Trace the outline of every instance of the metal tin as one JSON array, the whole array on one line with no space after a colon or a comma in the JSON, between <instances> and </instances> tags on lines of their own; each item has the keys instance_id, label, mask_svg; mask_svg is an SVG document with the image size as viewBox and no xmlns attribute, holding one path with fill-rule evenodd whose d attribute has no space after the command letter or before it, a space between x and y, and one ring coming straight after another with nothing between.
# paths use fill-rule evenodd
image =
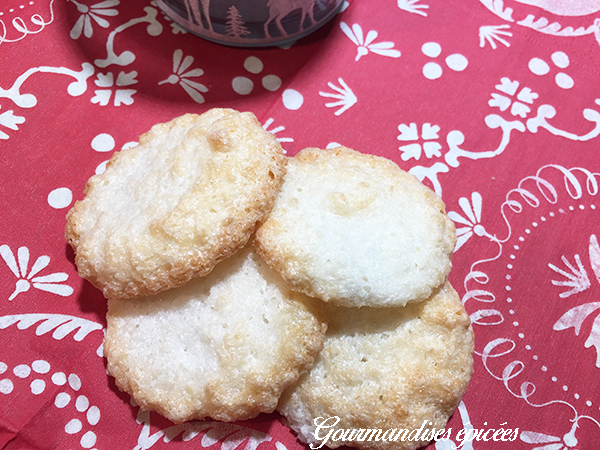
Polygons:
<instances>
[{"instance_id":1,"label":"metal tin","mask_svg":"<svg viewBox=\"0 0 600 450\"><path fill-rule=\"evenodd\" d=\"M332 18L340 9L345 0L157 0L158 6L175 22L189 32L211 41L228 45L245 47L254 46L272 46L289 44L313 32Z\"/></svg>"}]
</instances>

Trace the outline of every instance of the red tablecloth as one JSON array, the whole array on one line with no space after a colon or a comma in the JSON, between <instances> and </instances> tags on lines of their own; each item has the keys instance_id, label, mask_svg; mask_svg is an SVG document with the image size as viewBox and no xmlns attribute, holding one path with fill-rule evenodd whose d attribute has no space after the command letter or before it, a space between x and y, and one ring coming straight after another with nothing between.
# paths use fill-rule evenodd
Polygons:
<instances>
[{"instance_id":1,"label":"red tablecloth","mask_svg":"<svg viewBox=\"0 0 600 450\"><path fill-rule=\"evenodd\" d=\"M66 212L82 194L86 179L101 170L111 153L128 146L153 125L190 111L199 113L216 106L252 111L291 155L307 146L326 147L335 143L391 159L441 194L459 235L451 279L471 317L476 338L475 373L461 405L448 424L456 445L458 430L507 430L504 443L491 431L461 446L466 449L596 450L600 434L600 206L600 0L351 0L327 26L289 48L239 49L206 42L178 28L149 0L2 0L0 14L0 446L9 449L135 449L185 448L306 450L276 413L241 423L193 422L176 426L154 413L141 412L106 374L101 348L107 304L99 291L79 278L63 234ZM437 450L454 448L449 440L429 445Z\"/></svg>"}]
</instances>

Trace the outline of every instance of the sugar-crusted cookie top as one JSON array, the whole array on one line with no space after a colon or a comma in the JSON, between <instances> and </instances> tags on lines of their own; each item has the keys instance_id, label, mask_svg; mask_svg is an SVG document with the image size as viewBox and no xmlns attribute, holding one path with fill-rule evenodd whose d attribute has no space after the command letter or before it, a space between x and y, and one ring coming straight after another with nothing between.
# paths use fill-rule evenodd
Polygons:
<instances>
[{"instance_id":1,"label":"sugar-crusted cookie top","mask_svg":"<svg viewBox=\"0 0 600 450\"><path fill-rule=\"evenodd\" d=\"M128 298L147 295L181 285L193 277L208 274L219 260L224 259L246 243L256 226L270 210L285 170L286 159L275 137L263 129L253 114L226 109L213 109L201 115L187 114L166 123L156 125L147 133L141 136L138 146L115 153L103 174L92 176L85 187L85 199L77 202L68 215L65 236L76 252L76 262L80 275L102 290L106 298Z\"/></svg>"},{"instance_id":2,"label":"sugar-crusted cookie top","mask_svg":"<svg viewBox=\"0 0 600 450\"><path fill-rule=\"evenodd\" d=\"M255 246L265 260L298 290L326 301L347 306L396 306L428 298L433 290L445 282L451 267L451 257L456 240L454 223L446 216L444 204L436 194L390 160L360 153L343 146L330 150L307 148L290 159L280 192L269 218L258 228Z\"/></svg>"},{"instance_id":3,"label":"sugar-crusted cookie top","mask_svg":"<svg viewBox=\"0 0 600 450\"><path fill-rule=\"evenodd\" d=\"M171 420L178 422L207 417L227 421L248 419L261 413L274 411L283 390L296 381L301 373L310 366L323 343L325 326L318 312L319 302L291 290L248 246L217 266L208 276L193 279L184 286L141 299L109 300L104 348L109 371L115 378L118 386L132 395L141 407L157 411Z\"/></svg>"},{"instance_id":4,"label":"sugar-crusted cookie top","mask_svg":"<svg viewBox=\"0 0 600 450\"><path fill-rule=\"evenodd\" d=\"M332 448L346 445L367 450L411 450L425 445L433 438L430 430L443 430L447 421L458 405L467 388L473 372L473 334L468 316L457 294L447 282L427 300L395 308L347 308L331 306L328 310L329 323L324 346L313 367L296 385L285 392L278 408L301 439L316 448L322 445ZM362 430L381 430L380 439L341 439L344 430ZM415 439L415 433L425 421L428 438ZM324 427L317 432L315 419L320 423L326 419L331 428ZM335 438L323 443L324 436L339 429ZM412 439L407 437L412 431Z\"/></svg>"}]
</instances>

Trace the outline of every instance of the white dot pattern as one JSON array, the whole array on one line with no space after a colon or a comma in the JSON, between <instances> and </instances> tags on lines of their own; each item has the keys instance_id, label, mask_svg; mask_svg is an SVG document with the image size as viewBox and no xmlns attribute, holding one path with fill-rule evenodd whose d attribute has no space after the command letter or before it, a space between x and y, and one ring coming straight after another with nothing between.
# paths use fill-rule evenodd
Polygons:
<instances>
[{"instance_id":1,"label":"white dot pattern","mask_svg":"<svg viewBox=\"0 0 600 450\"><path fill-rule=\"evenodd\" d=\"M549 220L546 216L540 216L540 222L534 221L531 224L535 229ZM578 210L583 211L586 209L586 205L580 204L575 206L572 205L568 207L569 212ZM547 374L550 370L546 365L538 366L540 371ZM524 229L527 238L531 237L532 230L528 228ZM551 219L557 216L556 212L550 211L547 215ZM539 356L533 353L531 357L533 361L539 361ZM527 344L523 347L530 352L532 349L532 345ZM569 386L563 384L562 389L565 393L569 390ZM567 213L563 208L559 208L557 213L564 214ZM555 376L551 376L550 378L552 382L558 382L558 378ZM525 339L526 337L522 332L517 335L521 339ZM522 236L517 239L521 242L525 242L526 238ZM509 258L514 260L518 257L512 253ZM592 406L592 402L588 400L584 403L588 406ZM588 207L592 210L596 210L596 206L593 204ZM513 269L513 264L507 264L507 269ZM505 300L509 303L513 302L512 298L509 297ZM579 394L574 394L574 398L578 400L580 399ZM517 252L520 248L517 244L513 247ZM513 326L517 327L519 325L517 321L513 322ZM516 313L512 309L508 311L512 315ZM511 286L506 286L507 291L511 290ZM506 279L510 280L510 275L505 275Z\"/></svg>"}]
</instances>

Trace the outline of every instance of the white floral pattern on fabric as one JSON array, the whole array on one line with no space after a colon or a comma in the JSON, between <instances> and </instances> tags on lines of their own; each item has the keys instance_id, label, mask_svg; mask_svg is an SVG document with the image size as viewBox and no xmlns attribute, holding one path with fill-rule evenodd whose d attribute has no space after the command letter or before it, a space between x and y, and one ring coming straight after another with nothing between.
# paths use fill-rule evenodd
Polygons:
<instances>
[{"instance_id":1,"label":"white floral pattern on fabric","mask_svg":"<svg viewBox=\"0 0 600 450\"><path fill-rule=\"evenodd\" d=\"M77 329L77 332L71 336L75 341L79 342L86 338L91 332L103 329L101 325L96 322L73 316L58 314L30 313L32 314L20 314L4 316L0 316L0 329L5 329L16 323L19 330L27 329L37 324L35 335L40 336L53 331L52 336L54 340L61 340Z\"/></svg>"},{"instance_id":2,"label":"white floral pattern on fabric","mask_svg":"<svg viewBox=\"0 0 600 450\"><path fill-rule=\"evenodd\" d=\"M578 294L587 290L591 287L591 282L579 255L575 254L574 258L578 267L573 266L563 254L562 261L571 272L567 272L551 263L547 265L553 270L568 280L552 280L553 285L571 288L570 290L562 292L558 295L562 298L567 298L573 295ZM600 302L589 302L571 308L554 324L553 329L557 331L566 330L573 327L576 336L579 336L583 325L587 318L596 312L600 307ZM600 284L600 248L596 234L591 234L589 241L589 262L595 276L596 281ZM588 333L588 337L584 344L585 348L595 347L597 355L596 366L600 368L600 315L596 315L591 328Z\"/></svg>"},{"instance_id":3,"label":"white floral pattern on fabric","mask_svg":"<svg viewBox=\"0 0 600 450\"><path fill-rule=\"evenodd\" d=\"M272 128L270 128L274 121L274 118L270 118L261 126L264 130L269 132L276 136L276 140L281 143L287 143L294 142L294 139L289 137L278 137L277 134L278 133L285 130L285 126L279 126ZM288 153L285 150L284 148L284 153Z\"/></svg>"},{"instance_id":4,"label":"white floral pattern on fabric","mask_svg":"<svg viewBox=\"0 0 600 450\"><path fill-rule=\"evenodd\" d=\"M468 59L463 55L459 53L453 53L445 58L445 65L453 71L456 72L462 72L468 67ZM443 68L438 62L433 61L426 63L423 67L422 72L425 77L430 80L435 80L441 77L443 73ZM423 54L433 59L438 58L442 53L442 48L440 44L436 42L427 42L422 45L421 50Z\"/></svg>"},{"instance_id":5,"label":"white floral pattern on fabric","mask_svg":"<svg viewBox=\"0 0 600 450\"><path fill-rule=\"evenodd\" d=\"M430 159L434 157L441 157L440 149L443 147L437 141L439 137L438 133L441 128L437 125L432 125L429 123L423 123L421 130L422 143L415 143L404 145L399 148L402 153L401 157L403 161L407 161L411 159L419 160L423 152L426 158ZM407 126L406 124L401 124L397 127L400 133L397 140L404 141L419 141L419 135L416 123L412 123Z\"/></svg>"},{"instance_id":6,"label":"white floral pattern on fabric","mask_svg":"<svg viewBox=\"0 0 600 450\"><path fill-rule=\"evenodd\" d=\"M530 431L523 431L520 435L520 440L525 443L537 445L538 444L544 444L541 446L537 446L530 449L533 450L570 450L575 449L578 443L576 436L576 432L579 427L579 420L575 420L569 431L561 437Z\"/></svg>"},{"instance_id":7,"label":"white floral pattern on fabric","mask_svg":"<svg viewBox=\"0 0 600 450\"><path fill-rule=\"evenodd\" d=\"M524 305L522 294L527 291L527 286L515 284L513 276L535 270L529 266L517 271L523 245L532 239L534 231L542 232L542 226L557 226L559 217L566 222L568 212L595 215L600 211L593 201L597 191L599 175L580 167L568 169L557 165L548 165L540 168L534 175L525 178L506 194L506 200L500 207L501 223L507 229L504 237L490 236L482 226L477 234L472 224L481 221L479 198L474 196L472 205L461 199L461 207L467 218L455 213L449 213L453 220L471 226L472 235L487 235L490 243L488 253L473 263L464 279L465 294L463 299L474 327L485 327L498 330L480 344L476 354L480 356L485 370L506 389L508 394L534 408L562 407L566 412L561 415L561 428L566 421L572 429L562 436L523 430L520 435L521 442L543 445L535 449L569 449L578 444L575 435L580 420L587 419L600 429L600 422L589 415L580 414L580 409L594 405L591 398L579 407L563 398L572 389L568 384L559 385L559 377L547 375L551 369L537 352L543 351L544 331L556 332L572 328L579 333L582 322L599 309L597 302L585 303L573 308L561 317L549 331L540 329L536 342L523 330L523 324L513 318ZM565 277L566 281L551 279L551 284L560 288L557 298L566 298L579 295L589 288L585 269L579 257L574 258L577 267L570 263L571 258L562 257L563 261L571 272L561 269L553 263L547 264L553 271ZM590 235L589 257L591 269L600 268L600 252L595 235ZM541 377L547 377L558 389L547 388L544 392L536 393L536 387ZM586 347L596 346L597 325L593 323ZM558 205L577 199L582 204L564 209ZM548 325L540 318L528 317L527 321ZM580 403L584 400L575 389L574 401ZM543 292L540 299L547 305L550 299ZM527 299L529 304L541 295L532 292L532 298ZM555 360L552 364L561 365L563 361ZM528 219L532 212L536 215L534 220ZM569 410L575 418L568 419ZM572 383L580 383L575 377ZM563 288L573 288L569 292Z\"/></svg>"},{"instance_id":8,"label":"white floral pattern on fabric","mask_svg":"<svg viewBox=\"0 0 600 450\"><path fill-rule=\"evenodd\" d=\"M48 266L50 262L50 256L44 255L37 258L33 265L29 269L30 254L29 250L26 246L19 247L16 259L14 254L8 245L0 245L0 255L8 267L17 279L14 290L8 300L11 301L20 294L28 291L32 287L36 289L56 294L65 297L70 296L74 291L72 287L61 283L68 279L68 275L63 272L56 272L45 275L35 276Z\"/></svg>"},{"instance_id":9,"label":"white floral pattern on fabric","mask_svg":"<svg viewBox=\"0 0 600 450\"><path fill-rule=\"evenodd\" d=\"M87 38L91 38L93 34L92 20L99 26L103 28L108 28L111 24L101 16L109 17L118 15L118 10L112 7L119 5L120 1L118 0L106 0L96 4L89 6L75 0L68 0L76 6L81 15L71 30L70 35L72 39L79 39L82 33Z\"/></svg>"},{"instance_id":10,"label":"white floral pattern on fabric","mask_svg":"<svg viewBox=\"0 0 600 450\"><path fill-rule=\"evenodd\" d=\"M454 211L449 211L447 216L458 225L456 229L457 237L457 241L454 252L458 251L472 236L485 236L492 240L495 238L487 233L485 227L481 224L482 212L482 195L478 192L472 192L470 200L464 196L459 199L459 204L464 214L464 216ZM459 225L465 225L463 228Z\"/></svg>"},{"instance_id":11,"label":"white floral pattern on fabric","mask_svg":"<svg viewBox=\"0 0 600 450\"><path fill-rule=\"evenodd\" d=\"M419 1L421 0L397 0L397 7L404 11L420 15L426 17L427 15L426 11L429 7L428 5L420 4Z\"/></svg>"},{"instance_id":12,"label":"white floral pattern on fabric","mask_svg":"<svg viewBox=\"0 0 600 450\"><path fill-rule=\"evenodd\" d=\"M355 94L342 78L338 78L339 87L330 82L327 83L328 87L335 92L319 92L320 96L337 100L338 101L329 102L324 105L328 108L340 107L333 113L337 116L342 114L357 103L358 100Z\"/></svg>"},{"instance_id":13,"label":"white floral pattern on fabric","mask_svg":"<svg viewBox=\"0 0 600 450\"><path fill-rule=\"evenodd\" d=\"M377 30L370 30L365 37L362 28L359 24L353 24L351 28L345 22L341 22L340 26L345 35L357 46L357 53L355 61L358 61L361 57L366 55L370 52L380 55L398 59L401 55L399 50L394 49L395 43L388 41L374 43L378 36Z\"/></svg>"},{"instance_id":14,"label":"white floral pattern on fabric","mask_svg":"<svg viewBox=\"0 0 600 450\"><path fill-rule=\"evenodd\" d=\"M181 441L187 442L199 437L198 445L205 448L217 445L223 450L235 448L241 442L246 442L244 449L249 450L256 450L261 443L273 441L270 435L235 424L210 421L194 421L172 426L158 430L151 434L152 423L151 418L151 413L140 409L137 414L136 422L143 425L138 437L137 445L134 450L147 450L153 447L160 439L167 444L180 436ZM136 405L132 398L132 405Z\"/></svg>"},{"instance_id":15,"label":"white floral pattern on fabric","mask_svg":"<svg viewBox=\"0 0 600 450\"><path fill-rule=\"evenodd\" d=\"M480 44L478 45L482 48L485 46L486 42L489 43L490 47L494 50L498 48L497 41L507 47L510 47L510 43L504 38L513 36L512 32L506 31L510 29L510 25L504 25L495 26L491 25L487 26L481 26L479 29Z\"/></svg>"},{"instance_id":16,"label":"white floral pattern on fabric","mask_svg":"<svg viewBox=\"0 0 600 450\"><path fill-rule=\"evenodd\" d=\"M0 381L0 394L9 395L13 393L21 383L19 379L29 384L29 390L34 396L38 396L45 392L48 386L55 385L59 391L54 397L53 405L58 410L65 410L72 405L75 411L71 413L75 417L67 421L63 429L64 433L80 437L79 441L82 448L92 448L96 443L98 435L91 429L83 433L79 433L85 428L91 428L98 424L101 418L101 412L99 407L92 404L86 395L78 394L82 387L81 377L74 373L67 375L61 371L53 371L50 363L45 360L35 360L29 364L22 363L13 367L12 371L15 378L11 378L7 373L8 365L0 361L0 377L4 376Z\"/></svg>"},{"instance_id":17,"label":"white floral pattern on fabric","mask_svg":"<svg viewBox=\"0 0 600 450\"><path fill-rule=\"evenodd\" d=\"M20 5L20 9L27 14L27 20L19 16L13 18L10 22L9 27L2 17L4 14L4 10L0 9L0 44L8 44L16 43L26 38L27 36L39 34L54 22L54 0L50 0L46 10L42 13L38 12L31 12L30 7L37 7L36 3L30 0L28 4L24 2ZM15 12L12 8L9 12ZM4 3L1 7L6 7Z\"/></svg>"},{"instance_id":18,"label":"white floral pattern on fabric","mask_svg":"<svg viewBox=\"0 0 600 450\"><path fill-rule=\"evenodd\" d=\"M37 100L36 96L30 93L21 94L21 89L27 80L32 76L39 73L45 73L66 75L76 79L68 85L67 90L68 94L74 97L80 96L87 91L87 81L95 72L94 67L90 64L85 62L81 64L82 69L80 72L63 67L59 67L43 66L30 68L26 72L19 76L11 87L7 89L0 88L0 98L5 98L9 99L19 107L24 108L34 108L37 104Z\"/></svg>"},{"instance_id":19,"label":"white floral pattern on fabric","mask_svg":"<svg viewBox=\"0 0 600 450\"><path fill-rule=\"evenodd\" d=\"M447 427L476 431L491 417L496 427L505 421L520 429L519 442L493 445L502 449L567 450L595 448L600 432L597 372L600 367L600 230L600 167L596 156L600 133L600 91L595 80L600 62L600 0L478 0L474 4L404 0L345 3L337 16L313 37L273 49L233 49L200 40L161 13L156 1L88 0L5 0L0 7L0 91L0 143L4 240L0 246L0 272L5 274L0 327L5 351L0 357L0 401L9 400L8 414L33 413L45 407L54 422L39 446L65 443L72 448L185 448L307 450L275 415L244 425L208 421L177 425L129 406L103 371L101 337L104 324L77 316L83 313L102 322L103 298L88 284L72 277L76 272L63 238L65 211L80 197L87 177L103 171L112 152L129 148L150 125L187 112L202 112L214 105L254 111L262 124L291 154L309 145L346 146L390 158L442 195L457 233L453 282L470 316L476 336L476 369L472 386L459 407ZM246 26L231 8L225 26L230 37L244 36ZM462 444L455 439L429 445L437 450L451 450ZM461 448L482 450L486 442L463 442ZM492 412L488 399L497 399Z\"/></svg>"},{"instance_id":20,"label":"white floral pattern on fabric","mask_svg":"<svg viewBox=\"0 0 600 450\"><path fill-rule=\"evenodd\" d=\"M107 57L103 59L99 58L93 61L95 65L100 68L105 68L113 64L121 66L126 66L132 64L135 60L135 54L128 49L117 55L114 49L115 40L118 34L123 32L136 25L146 23L146 33L150 36L159 36L163 31L163 26L157 19L158 12L156 8L148 6L144 8L146 14L139 18L135 18L121 25L112 31L107 40L106 45Z\"/></svg>"},{"instance_id":21,"label":"white floral pattern on fabric","mask_svg":"<svg viewBox=\"0 0 600 450\"><path fill-rule=\"evenodd\" d=\"M94 91L95 95L90 101L101 106L106 106L109 104L112 96L114 106L128 105L132 105L134 101L132 97L137 91L133 89L121 89L135 84L139 81L135 80L138 72L134 71L127 73L120 71L115 82L112 71L105 74L98 73L97 78L94 82L98 87L103 88Z\"/></svg>"},{"instance_id":22,"label":"white floral pattern on fabric","mask_svg":"<svg viewBox=\"0 0 600 450\"><path fill-rule=\"evenodd\" d=\"M248 76L238 76L233 78L231 85L234 91L238 94L244 96L248 95L253 92L255 84L249 76L262 74L264 68L264 63L258 57L250 56L244 60L244 68L248 74ZM269 74L260 77L261 84L263 88L270 92L276 92L282 86L282 79L276 75Z\"/></svg>"},{"instance_id":23,"label":"white floral pattern on fabric","mask_svg":"<svg viewBox=\"0 0 600 450\"><path fill-rule=\"evenodd\" d=\"M195 102L201 104L205 102L204 96L201 94L208 92L208 88L204 85L195 81L188 79L202 76L204 73L203 69L198 68L187 71L194 62L194 58L189 55L183 58L183 51L179 49L176 49L173 55L173 74L166 79L157 83L160 85L167 83L174 84L179 84Z\"/></svg>"},{"instance_id":24,"label":"white floral pattern on fabric","mask_svg":"<svg viewBox=\"0 0 600 450\"><path fill-rule=\"evenodd\" d=\"M564 1L542 0L479 0L485 7L502 19L539 32L544 34L563 37L578 37L597 33L597 20L594 16L597 12L596 0L582 0ZM589 25L575 27L569 24L569 19L574 16L592 16ZM534 14L528 9L528 13L519 10L523 4L534 6L551 13L550 19L538 11Z\"/></svg>"},{"instance_id":25,"label":"white floral pattern on fabric","mask_svg":"<svg viewBox=\"0 0 600 450\"><path fill-rule=\"evenodd\" d=\"M522 88L517 95L517 93L520 83L517 81L512 81L506 77L502 77L500 85L495 85L496 89L506 95L494 93L491 94L492 98L488 101L489 106L498 108L502 111L506 111L510 107L510 113L514 116L520 116L521 118L525 118L531 110L525 103L531 105L540 96L536 93L531 91L531 89L527 87ZM516 94L517 101L513 101L512 97Z\"/></svg>"},{"instance_id":26,"label":"white floral pattern on fabric","mask_svg":"<svg viewBox=\"0 0 600 450\"><path fill-rule=\"evenodd\" d=\"M0 114L0 125L9 129L16 131L18 130L18 125L19 125L25 122L25 118L21 116L16 116L13 110L8 110ZM0 139L4 140L9 139L9 135L4 132L0 129Z\"/></svg>"}]
</instances>

